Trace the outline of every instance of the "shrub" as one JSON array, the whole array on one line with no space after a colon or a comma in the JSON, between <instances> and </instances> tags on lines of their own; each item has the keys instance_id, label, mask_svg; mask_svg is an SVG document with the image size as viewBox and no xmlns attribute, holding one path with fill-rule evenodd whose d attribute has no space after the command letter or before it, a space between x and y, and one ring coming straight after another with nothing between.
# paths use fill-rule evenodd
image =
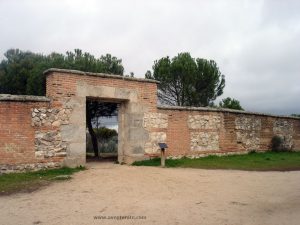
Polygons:
<instances>
[{"instance_id":1,"label":"shrub","mask_svg":"<svg viewBox=\"0 0 300 225\"><path fill-rule=\"evenodd\" d=\"M278 151L283 150L283 138L279 136L273 136L272 140L271 141L271 150L274 151Z\"/></svg>"},{"instance_id":2,"label":"shrub","mask_svg":"<svg viewBox=\"0 0 300 225\"><path fill-rule=\"evenodd\" d=\"M256 150L251 150L247 153L249 154L253 154L257 153Z\"/></svg>"},{"instance_id":3,"label":"shrub","mask_svg":"<svg viewBox=\"0 0 300 225\"><path fill-rule=\"evenodd\" d=\"M99 128L94 128L94 130L98 139L100 140L103 139L109 139L113 137L118 135L117 131L113 129L110 129L106 127L101 127Z\"/></svg>"}]
</instances>

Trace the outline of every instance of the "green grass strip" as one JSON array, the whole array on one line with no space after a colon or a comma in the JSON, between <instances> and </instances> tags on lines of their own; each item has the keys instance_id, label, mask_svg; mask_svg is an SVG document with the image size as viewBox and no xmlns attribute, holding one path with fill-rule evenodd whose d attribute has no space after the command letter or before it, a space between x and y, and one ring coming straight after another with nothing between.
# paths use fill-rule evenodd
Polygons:
<instances>
[{"instance_id":1,"label":"green grass strip","mask_svg":"<svg viewBox=\"0 0 300 225\"><path fill-rule=\"evenodd\" d=\"M196 168L207 169L230 169L237 170L260 171L281 171L300 170L300 152L264 152L262 153L251 153L243 155L214 156L209 156L196 159L185 158L179 159L166 159L166 167ZM133 165L138 166L160 166L160 158L156 158L154 159L135 162L134 161Z\"/></svg>"},{"instance_id":2,"label":"green grass strip","mask_svg":"<svg viewBox=\"0 0 300 225\"><path fill-rule=\"evenodd\" d=\"M46 185L53 181L58 180L62 180L69 179L72 174L79 171L84 170L84 167L73 168L69 168L65 167L65 168L43 170L31 172L18 173L14 173L4 174L0 175L0 195L4 195L16 192L24 191L25 192L30 192L35 190L42 186Z\"/></svg>"}]
</instances>

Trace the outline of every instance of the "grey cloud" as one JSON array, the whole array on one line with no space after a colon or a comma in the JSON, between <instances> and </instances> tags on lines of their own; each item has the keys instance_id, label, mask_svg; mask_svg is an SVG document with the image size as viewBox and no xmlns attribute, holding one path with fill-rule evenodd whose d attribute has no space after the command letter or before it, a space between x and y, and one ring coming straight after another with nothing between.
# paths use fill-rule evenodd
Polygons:
<instances>
[{"instance_id":1,"label":"grey cloud","mask_svg":"<svg viewBox=\"0 0 300 225\"><path fill-rule=\"evenodd\" d=\"M12 0L0 0L0 24L1 28L0 59L7 49L13 47L36 52L49 53L53 51L63 52L76 48L80 48L97 56L108 52L122 59L127 73L132 71L139 77L143 77L146 70L151 69L154 60L167 55L174 57L178 52L189 51L193 57L202 57L216 60L221 70L226 76L226 83L225 94L219 99L229 96L239 99L244 107L248 110L283 114L300 113L300 105L297 100L300 95L300 62L300 13L300 1L263 0L251 1L223 1L169 0L161 1L157 0L149 1L125 0L104 1L88 0L58 0L46 1L28 0L24 1Z\"/></svg>"}]
</instances>

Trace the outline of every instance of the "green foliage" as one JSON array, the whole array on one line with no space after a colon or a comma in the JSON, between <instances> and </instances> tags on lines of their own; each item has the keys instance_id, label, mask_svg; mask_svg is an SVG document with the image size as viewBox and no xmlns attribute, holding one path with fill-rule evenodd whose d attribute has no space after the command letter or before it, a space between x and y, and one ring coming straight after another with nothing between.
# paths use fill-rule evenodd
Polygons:
<instances>
[{"instance_id":1,"label":"green foliage","mask_svg":"<svg viewBox=\"0 0 300 225\"><path fill-rule=\"evenodd\" d=\"M291 114L291 116L296 117L300 117L300 114Z\"/></svg>"},{"instance_id":2,"label":"green foliage","mask_svg":"<svg viewBox=\"0 0 300 225\"><path fill-rule=\"evenodd\" d=\"M93 72L99 72L111 74L123 75L124 68L123 68L121 59L114 57L109 54L96 58L88 52L83 53L80 49L75 49L74 52L69 51L65 54L53 53L45 55L21 51L17 49L10 49L5 54L6 59L2 60L0 64L0 93L15 94L38 95L45 95L45 85L46 79L43 73L47 69L52 68L69 69ZM97 151L97 142L92 127L92 123L98 122L99 116L111 116L112 113L116 111L117 106L116 104L102 103L95 101L87 101L87 125L92 138L95 151Z\"/></svg>"},{"instance_id":3,"label":"green foliage","mask_svg":"<svg viewBox=\"0 0 300 225\"><path fill-rule=\"evenodd\" d=\"M69 51L65 54L53 53L46 55L39 54L26 51L22 51L18 49L10 49L4 54L6 58L0 62L0 93L35 95L45 95L45 77L43 73L46 69L52 68L69 69L93 72L99 72L112 74L123 75L124 69L122 65L122 60L108 54L104 55L99 58L96 58L88 52L83 53L81 49L75 49L74 52Z\"/></svg>"},{"instance_id":4,"label":"green foliage","mask_svg":"<svg viewBox=\"0 0 300 225\"><path fill-rule=\"evenodd\" d=\"M99 149L99 152L104 153L117 153L118 149L118 136L114 136L108 139L104 139L104 141L102 141Z\"/></svg>"},{"instance_id":5,"label":"green foliage","mask_svg":"<svg viewBox=\"0 0 300 225\"><path fill-rule=\"evenodd\" d=\"M224 99L221 99L223 100L219 103L219 107L224 108L233 109L240 110L244 110L241 106L239 101L233 98L228 97Z\"/></svg>"},{"instance_id":6,"label":"green foliage","mask_svg":"<svg viewBox=\"0 0 300 225\"><path fill-rule=\"evenodd\" d=\"M109 117L117 115L117 107L118 107L116 103L103 102L99 100L95 99L91 99L91 100L86 101L86 106L87 120L91 120L91 123L94 127L99 128L99 118L102 117Z\"/></svg>"},{"instance_id":7,"label":"green foliage","mask_svg":"<svg viewBox=\"0 0 300 225\"><path fill-rule=\"evenodd\" d=\"M116 103L102 102L96 99L91 99L86 102L86 123L89 133L90 133L94 151L95 156L98 157L98 143L97 136L93 128L93 124L97 129L99 126L99 118L102 117L110 117L117 114L117 105Z\"/></svg>"},{"instance_id":8,"label":"green foliage","mask_svg":"<svg viewBox=\"0 0 300 225\"><path fill-rule=\"evenodd\" d=\"M219 96L222 94L225 86L225 80L224 75L222 75L215 61L198 58L196 59L192 58L189 53L180 53L171 60L168 56L155 61L153 67L153 74L148 70L144 76L148 79L154 79L160 81L158 96L161 103L170 105L189 106L207 106Z\"/></svg>"},{"instance_id":9,"label":"green foliage","mask_svg":"<svg viewBox=\"0 0 300 225\"><path fill-rule=\"evenodd\" d=\"M28 90L32 89L33 84L28 82L33 81L33 78L29 79L32 75L36 73L39 68L43 66L44 55L36 54L29 52L23 52L17 49L10 49L4 54L7 60L3 60L0 64L0 93L21 94L26 94ZM38 81L42 83L42 79ZM36 87L39 92L39 87Z\"/></svg>"},{"instance_id":10,"label":"green foliage","mask_svg":"<svg viewBox=\"0 0 300 225\"><path fill-rule=\"evenodd\" d=\"M238 170L261 171L279 171L300 170L300 152L270 152L258 153L254 153L242 155L215 156L209 156L201 158L195 159L185 158L173 160L168 158L166 161L166 167L198 168L205 169L233 169ZM133 165L138 166L160 166L160 158L153 158L155 159L134 162Z\"/></svg>"},{"instance_id":11,"label":"green foliage","mask_svg":"<svg viewBox=\"0 0 300 225\"><path fill-rule=\"evenodd\" d=\"M128 74L123 75L126 77L134 78L134 72L131 72Z\"/></svg>"},{"instance_id":12,"label":"green foliage","mask_svg":"<svg viewBox=\"0 0 300 225\"><path fill-rule=\"evenodd\" d=\"M109 139L113 137L118 135L117 131L113 129L110 129L105 127L101 127L97 129L95 128L94 128L96 135L98 139Z\"/></svg>"},{"instance_id":13,"label":"green foliage","mask_svg":"<svg viewBox=\"0 0 300 225\"><path fill-rule=\"evenodd\" d=\"M107 128L105 127L101 127L99 128L95 128L93 129L96 137L98 141L98 153L117 153L118 145L118 134L116 130ZM94 154L95 153L94 149L91 148L91 144L92 144L90 139L87 135L87 152L91 153L93 149Z\"/></svg>"},{"instance_id":14,"label":"green foliage","mask_svg":"<svg viewBox=\"0 0 300 225\"><path fill-rule=\"evenodd\" d=\"M257 153L256 150L251 150L247 153L249 154L253 154Z\"/></svg>"}]
</instances>

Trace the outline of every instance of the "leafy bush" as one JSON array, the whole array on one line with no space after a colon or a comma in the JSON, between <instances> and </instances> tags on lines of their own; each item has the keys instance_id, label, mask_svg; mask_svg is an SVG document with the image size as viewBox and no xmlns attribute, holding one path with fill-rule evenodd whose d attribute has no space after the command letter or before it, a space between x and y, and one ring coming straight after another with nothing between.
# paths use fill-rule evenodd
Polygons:
<instances>
[{"instance_id":1,"label":"leafy bush","mask_svg":"<svg viewBox=\"0 0 300 225\"><path fill-rule=\"evenodd\" d=\"M282 137L278 136L273 136L272 140L271 141L271 150L273 151L277 151L275 152L279 151L284 150L283 147L283 142L284 142Z\"/></svg>"},{"instance_id":2,"label":"leafy bush","mask_svg":"<svg viewBox=\"0 0 300 225\"><path fill-rule=\"evenodd\" d=\"M94 128L94 131L96 134L98 142L98 147L99 153L117 153L118 147L118 134L116 130L107 128L105 127L101 127L99 128ZM87 144L86 148L88 153L94 153L90 135L88 132L86 135Z\"/></svg>"},{"instance_id":3,"label":"leafy bush","mask_svg":"<svg viewBox=\"0 0 300 225\"><path fill-rule=\"evenodd\" d=\"M108 139L105 139L99 143L99 153L117 153L118 149L118 136L114 136Z\"/></svg>"},{"instance_id":4,"label":"leafy bush","mask_svg":"<svg viewBox=\"0 0 300 225\"><path fill-rule=\"evenodd\" d=\"M253 154L257 153L256 150L251 150L247 153L249 154Z\"/></svg>"},{"instance_id":5,"label":"leafy bush","mask_svg":"<svg viewBox=\"0 0 300 225\"><path fill-rule=\"evenodd\" d=\"M94 128L94 130L98 139L100 140L103 139L109 139L113 137L118 135L117 131L113 129L110 129L106 127L101 127L99 128Z\"/></svg>"}]
</instances>

